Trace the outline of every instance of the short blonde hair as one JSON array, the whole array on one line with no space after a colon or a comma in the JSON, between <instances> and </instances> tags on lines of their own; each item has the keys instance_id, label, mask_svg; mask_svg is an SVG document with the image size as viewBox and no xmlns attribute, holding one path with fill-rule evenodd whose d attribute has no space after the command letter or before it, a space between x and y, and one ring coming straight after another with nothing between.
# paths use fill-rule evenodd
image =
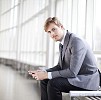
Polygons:
<instances>
[{"instance_id":1,"label":"short blonde hair","mask_svg":"<svg viewBox=\"0 0 101 100\"><path fill-rule=\"evenodd\" d=\"M50 24L53 23L57 25L59 28L59 26L63 26L60 22L57 17L52 17L54 18L50 17L45 21L44 28L45 32L47 32L47 29Z\"/></svg>"}]
</instances>

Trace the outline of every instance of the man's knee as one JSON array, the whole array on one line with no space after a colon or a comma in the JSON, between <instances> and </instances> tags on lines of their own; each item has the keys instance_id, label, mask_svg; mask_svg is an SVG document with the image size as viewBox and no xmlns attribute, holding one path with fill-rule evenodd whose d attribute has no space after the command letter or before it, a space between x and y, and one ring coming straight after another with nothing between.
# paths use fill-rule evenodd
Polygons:
<instances>
[{"instance_id":1,"label":"man's knee","mask_svg":"<svg viewBox=\"0 0 101 100\"><path fill-rule=\"evenodd\" d=\"M49 80L47 85L48 89L56 88L56 84L55 79L50 79L52 80Z\"/></svg>"},{"instance_id":2,"label":"man's knee","mask_svg":"<svg viewBox=\"0 0 101 100\"><path fill-rule=\"evenodd\" d=\"M48 81L48 79L44 79L46 80L41 80L40 83L40 85L47 85Z\"/></svg>"}]
</instances>

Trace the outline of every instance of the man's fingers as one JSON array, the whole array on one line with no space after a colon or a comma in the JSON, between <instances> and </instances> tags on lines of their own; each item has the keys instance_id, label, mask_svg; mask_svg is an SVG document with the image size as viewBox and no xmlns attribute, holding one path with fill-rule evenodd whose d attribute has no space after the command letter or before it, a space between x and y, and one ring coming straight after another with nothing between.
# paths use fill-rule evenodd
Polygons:
<instances>
[{"instance_id":1,"label":"man's fingers","mask_svg":"<svg viewBox=\"0 0 101 100\"><path fill-rule=\"evenodd\" d=\"M37 72L35 71L28 71L29 74L32 75L30 74L35 74Z\"/></svg>"},{"instance_id":2,"label":"man's fingers","mask_svg":"<svg viewBox=\"0 0 101 100\"><path fill-rule=\"evenodd\" d=\"M37 80L37 77L34 78Z\"/></svg>"},{"instance_id":3,"label":"man's fingers","mask_svg":"<svg viewBox=\"0 0 101 100\"><path fill-rule=\"evenodd\" d=\"M35 76L32 75L33 78L37 80L39 79L37 78L39 77Z\"/></svg>"}]
</instances>

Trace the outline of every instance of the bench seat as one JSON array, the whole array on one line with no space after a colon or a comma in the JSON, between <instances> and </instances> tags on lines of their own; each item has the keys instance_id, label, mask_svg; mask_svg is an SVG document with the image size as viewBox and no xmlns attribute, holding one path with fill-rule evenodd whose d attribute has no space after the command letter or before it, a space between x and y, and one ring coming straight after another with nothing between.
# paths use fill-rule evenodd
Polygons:
<instances>
[{"instance_id":1,"label":"bench seat","mask_svg":"<svg viewBox=\"0 0 101 100\"><path fill-rule=\"evenodd\" d=\"M72 100L76 100L73 98L77 97L75 98L80 97L85 97L86 99L84 100L101 100L101 91L70 91L69 96L70 94L70 99Z\"/></svg>"}]
</instances>

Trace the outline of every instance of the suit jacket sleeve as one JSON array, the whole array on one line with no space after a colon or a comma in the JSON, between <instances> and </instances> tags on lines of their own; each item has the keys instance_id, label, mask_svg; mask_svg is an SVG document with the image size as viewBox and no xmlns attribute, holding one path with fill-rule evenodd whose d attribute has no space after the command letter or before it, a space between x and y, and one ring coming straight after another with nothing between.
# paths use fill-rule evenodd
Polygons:
<instances>
[{"instance_id":1,"label":"suit jacket sleeve","mask_svg":"<svg viewBox=\"0 0 101 100\"><path fill-rule=\"evenodd\" d=\"M52 68L47 69L46 71L49 72L60 70L60 67L58 63L57 65Z\"/></svg>"},{"instance_id":2,"label":"suit jacket sleeve","mask_svg":"<svg viewBox=\"0 0 101 100\"><path fill-rule=\"evenodd\" d=\"M62 77L69 78L67 77L73 78L71 77L76 77L79 72L80 69L84 60L87 50L85 43L80 39L76 37L75 37L69 45L68 47L67 45L67 49L69 47L71 54L70 55L70 59L69 66L68 68L66 64L64 65L65 67L65 69L58 71L56 71L52 72L52 78L58 77ZM65 58L64 61L67 57L68 60L68 54L65 53Z\"/></svg>"}]
</instances>

